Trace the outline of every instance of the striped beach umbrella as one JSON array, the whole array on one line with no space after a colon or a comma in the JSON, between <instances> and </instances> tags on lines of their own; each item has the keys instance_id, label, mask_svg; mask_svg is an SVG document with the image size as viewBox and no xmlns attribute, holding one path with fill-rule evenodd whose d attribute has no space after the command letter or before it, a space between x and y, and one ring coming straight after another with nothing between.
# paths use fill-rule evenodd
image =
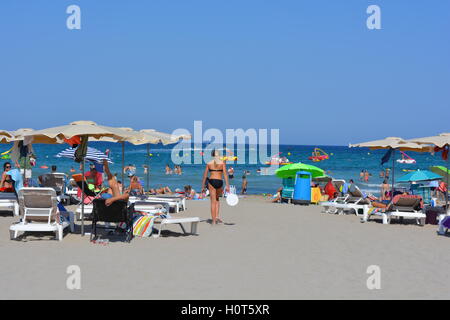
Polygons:
<instances>
[{"instance_id":1,"label":"striped beach umbrella","mask_svg":"<svg viewBox=\"0 0 450 320\"><path fill-rule=\"evenodd\" d=\"M107 159L109 163L113 163L112 162L106 154L94 148L90 147L87 148L87 153L85 159L89 161L93 161L95 162L102 163L104 159ZM60 158L62 157L71 159L75 159L75 154L76 148L69 148L62 151L55 156Z\"/></svg>"}]
</instances>

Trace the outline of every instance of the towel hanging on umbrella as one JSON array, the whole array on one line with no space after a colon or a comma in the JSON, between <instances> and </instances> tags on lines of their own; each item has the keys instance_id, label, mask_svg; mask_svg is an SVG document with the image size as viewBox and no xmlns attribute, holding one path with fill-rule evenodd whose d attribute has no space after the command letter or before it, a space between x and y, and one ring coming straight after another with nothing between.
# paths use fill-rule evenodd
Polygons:
<instances>
[{"instance_id":1,"label":"towel hanging on umbrella","mask_svg":"<svg viewBox=\"0 0 450 320\"><path fill-rule=\"evenodd\" d=\"M106 154L94 148L88 146L87 151L85 158L86 160L95 162L102 163L104 159L107 159L109 163L113 163L112 162ZM58 157L63 157L73 159L75 159L75 152L78 148L69 148L62 151L55 156Z\"/></svg>"}]
</instances>

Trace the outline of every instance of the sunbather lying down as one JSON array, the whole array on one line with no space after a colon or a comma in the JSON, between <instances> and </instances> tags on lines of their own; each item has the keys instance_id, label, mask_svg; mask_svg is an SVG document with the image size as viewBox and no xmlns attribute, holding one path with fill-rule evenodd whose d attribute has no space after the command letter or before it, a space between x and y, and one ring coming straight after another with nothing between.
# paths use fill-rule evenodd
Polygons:
<instances>
[{"instance_id":1,"label":"sunbather lying down","mask_svg":"<svg viewBox=\"0 0 450 320\"><path fill-rule=\"evenodd\" d=\"M167 186L165 187L164 187L153 189L151 189L148 191L152 194L171 194L173 193L169 187Z\"/></svg>"},{"instance_id":2,"label":"sunbather lying down","mask_svg":"<svg viewBox=\"0 0 450 320\"><path fill-rule=\"evenodd\" d=\"M118 182L117 181L115 176L111 173L108 164L108 162L105 158L103 162L104 167L104 171L107 176L109 186L111 194L111 197L106 199L105 203L107 207L108 206L110 205L114 202L120 200L124 200L128 201L129 197L129 195L128 191L126 191L122 194L121 194Z\"/></svg>"}]
</instances>

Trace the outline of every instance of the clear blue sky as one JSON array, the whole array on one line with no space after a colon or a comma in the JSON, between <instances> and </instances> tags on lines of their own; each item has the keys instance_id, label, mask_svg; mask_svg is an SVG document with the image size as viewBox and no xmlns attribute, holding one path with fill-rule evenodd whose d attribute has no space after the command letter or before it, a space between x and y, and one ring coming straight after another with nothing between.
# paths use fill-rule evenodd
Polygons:
<instances>
[{"instance_id":1,"label":"clear blue sky","mask_svg":"<svg viewBox=\"0 0 450 320\"><path fill-rule=\"evenodd\" d=\"M270 0L140 0L128 1L94 0L42 0L38 1L2 0L0 4L0 102L2 117L0 128L12 130L22 127L43 128L81 119L89 119L106 125L151 128L168 131L178 128L192 128L194 120L203 120L206 128L279 128L282 144L345 144L389 136L416 137L449 131L450 105L450 0L371 0ZM382 12L382 30L371 31L366 28L366 8L371 4L380 5ZM71 3L81 6L82 30L66 29L66 9Z\"/></svg>"}]
</instances>

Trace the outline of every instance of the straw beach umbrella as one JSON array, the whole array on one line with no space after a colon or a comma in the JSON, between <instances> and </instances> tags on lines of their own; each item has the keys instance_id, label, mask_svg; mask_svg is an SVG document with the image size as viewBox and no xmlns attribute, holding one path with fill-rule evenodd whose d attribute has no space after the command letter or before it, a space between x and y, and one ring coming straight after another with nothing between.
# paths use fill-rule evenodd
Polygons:
<instances>
[{"instance_id":1,"label":"straw beach umbrella","mask_svg":"<svg viewBox=\"0 0 450 320\"><path fill-rule=\"evenodd\" d=\"M410 141L423 145L433 145L439 148L443 148L448 150L450 147L450 133L441 133L440 135L428 137L410 139ZM447 188L446 201L446 210L448 214L449 204L449 199L448 201L449 193L449 175L447 174L445 175L446 179ZM448 172L450 165L448 155L447 156L447 162L446 160L447 172Z\"/></svg>"},{"instance_id":2,"label":"straw beach umbrella","mask_svg":"<svg viewBox=\"0 0 450 320\"><path fill-rule=\"evenodd\" d=\"M429 151L429 148L423 146L419 144L409 141L403 139L398 137L388 137L384 139L354 144L349 145L350 148L355 147L365 147L374 150L384 149L391 150L392 164L392 192L394 192L395 176L395 150L405 151L409 151L424 152Z\"/></svg>"},{"instance_id":3,"label":"straw beach umbrella","mask_svg":"<svg viewBox=\"0 0 450 320\"><path fill-rule=\"evenodd\" d=\"M156 144L161 143L164 145L173 144L178 142L181 140L187 140L191 139L191 135L176 135L160 132L153 129L141 129L138 134L134 136L130 139L128 141L136 145L140 145L145 144L147 145L146 163L147 167L147 179L146 183L147 191L149 188L149 174L150 176L149 168L150 148L150 144Z\"/></svg>"},{"instance_id":4,"label":"straw beach umbrella","mask_svg":"<svg viewBox=\"0 0 450 320\"><path fill-rule=\"evenodd\" d=\"M133 134L129 132L118 128L99 125L92 121L75 121L67 125L55 127L24 133L24 138L32 138L33 142L42 143L63 143L65 139L69 139L74 137L79 136L85 139L93 138L97 140L104 138L112 139L109 141L122 141ZM82 201L81 224L81 234L84 235L84 178L82 178ZM83 157L82 174L84 176L85 164L85 160Z\"/></svg>"},{"instance_id":5,"label":"straw beach umbrella","mask_svg":"<svg viewBox=\"0 0 450 320\"><path fill-rule=\"evenodd\" d=\"M10 143L12 140L14 136L13 133L10 132L5 130L0 130L0 143Z\"/></svg>"}]
</instances>

